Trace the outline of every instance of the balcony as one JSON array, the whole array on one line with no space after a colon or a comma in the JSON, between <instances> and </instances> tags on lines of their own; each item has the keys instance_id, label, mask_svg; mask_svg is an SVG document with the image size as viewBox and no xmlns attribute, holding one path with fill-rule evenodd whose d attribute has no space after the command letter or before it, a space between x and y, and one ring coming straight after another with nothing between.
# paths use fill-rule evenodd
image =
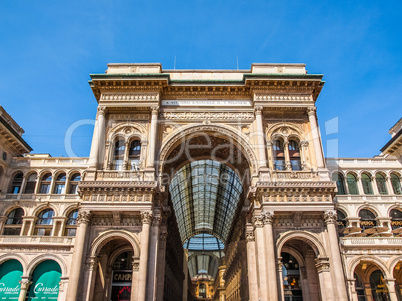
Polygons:
<instances>
[{"instance_id":1,"label":"balcony","mask_svg":"<svg viewBox=\"0 0 402 301\"><path fill-rule=\"evenodd\" d=\"M381 246L385 246L388 248L402 248L402 237L343 237L339 239L341 243L344 247L356 247L363 248L361 247L377 249Z\"/></svg>"},{"instance_id":2,"label":"balcony","mask_svg":"<svg viewBox=\"0 0 402 301\"><path fill-rule=\"evenodd\" d=\"M14 245L12 246L20 245L34 245L47 246L66 247L70 247L74 246L75 237L64 237L42 236L0 236L0 245Z\"/></svg>"},{"instance_id":3,"label":"balcony","mask_svg":"<svg viewBox=\"0 0 402 301\"><path fill-rule=\"evenodd\" d=\"M319 180L319 177L318 172L304 171L272 171L271 175L273 180L281 181L281 180L285 181L291 180L289 181L298 180L304 180L302 181L309 180Z\"/></svg>"}]
</instances>

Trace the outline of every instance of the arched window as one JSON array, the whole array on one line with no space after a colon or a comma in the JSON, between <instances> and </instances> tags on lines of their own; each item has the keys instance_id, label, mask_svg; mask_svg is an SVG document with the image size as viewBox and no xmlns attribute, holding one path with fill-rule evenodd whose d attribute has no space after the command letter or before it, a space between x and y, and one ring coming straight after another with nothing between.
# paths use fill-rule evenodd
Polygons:
<instances>
[{"instance_id":1,"label":"arched window","mask_svg":"<svg viewBox=\"0 0 402 301\"><path fill-rule=\"evenodd\" d=\"M299 147L297 142L293 140L291 140L290 139L288 148L289 150L289 154L291 166L292 170L301 170L301 163L300 152Z\"/></svg>"},{"instance_id":2,"label":"arched window","mask_svg":"<svg viewBox=\"0 0 402 301\"><path fill-rule=\"evenodd\" d=\"M49 193L50 189L50 188L52 177L51 173L46 173L42 178L40 188L40 192L41 194L45 194Z\"/></svg>"},{"instance_id":3,"label":"arched window","mask_svg":"<svg viewBox=\"0 0 402 301\"><path fill-rule=\"evenodd\" d=\"M402 227L402 211L401 211L397 209L393 209L390 211L391 223L392 230L394 230Z\"/></svg>"},{"instance_id":4,"label":"arched window","mask_svg":"<svg viewBox=\"0 0 402 301\"><path fill-rule=\"evenodd\" d=\"M339 195L345 195L344 179L342 175L338 173L334 173L332 176L332 180L336 182L338 192L336 193Z\"/></svg>"},{"instance_id":5,"label":"arched window","mask_svg":"<svg viewBox=\"0 0 402 301\"><path fill-rule=\"evenodd\" d=\"M48 208L43 210L39 213L38 218L36 222L35 235L42 236L50 236L52 228L53 222L54 211L52 209Z\"/></svg>"},{"instance_id":6,"label":"arched window","mask_svg":"<svg viewBox=\"0 0 402 301\"><path fill-rule=\"evenodd\" d=\"M135 140L131 142L129 152L128 158L129 160L128 165L129 163L129 169L133 170L137 170L139 169L139 165L141 149L141 143L139 140Z\"/></svg>"},{"instance_id":7,"label":"arched window","mask_svg":"<svg viewBox=\"0 0 402 301\"><path fill-rule=\"evenodd\" d=\"M117 140L119 141L116 141L114 150L113 167L114 170L122 170L124 158L125 148L125 141L121 139Z\"/></svg>"},{"instance_id":8,"label":"arched window","mask_svg":"<svg viewBox=\"0 0 402 301\"><path fill-rule=\"evenodd\" d=\"M374 227L377 225L376 218L375 214L371 212L372 211L366 209L362 209L359 213L359 217L361 218L360 223L360 225L363 231L370 228Z\"/></svg>"},{"instance_id":9,"label":"arched window","mask_svg":"<svg viewBox=\"0 0 402 301\"><path fill-rule=\"evenodd\" d=\"M400 178L395 174L391 174L391 182L394 193L398 195L402 193L401 188Z\"/></svg>"},{"instance_id":10,"label":"arched window","mask_svg":"<svg viewBox=\"0 0 402 301\"><path fill-rule=\"evenodd\" d=\"M11 186L10 193L14 194L18 194L20 192L23 179L23 173L17 173L14 177L13 181Z\"/></svg>"},{"instance_id":11,"label":"arched window","mask_svg":"<svg viewBox=\"0 0 402 301\"><path fill-rule=\"evenodd\" d=\"M78 192L78 184L81 179L81 177L80 173L76 173L72 175L70 179L69 190L69 194L77 194Z\"/></svg>"},{"instance_id":12,"label":"arched window","mask_svg":"<svg viewBox=\"0 0 402 301\"><path fill-rule=\"evenodd\" d=\"M65 193L66 175L65 173L62 173L57 176L54 188L54 194L63 194Z\"/></svg>"},{"instance_id":13,"label":"arched window","mask_svg":"<svg viewBox=\"0 0 402 301\"><path fill-rule=\"evenodd\" d=\"M37 178L37 174L34 172L28 176L27 183L26 182L24 193L26 194L30 194L35 193L35 190Z\"/></svg>"},{"instance_id":14,"label":"arched window","mask_svg":"<svg viewBox=\"0 0 402 301\"><path fill-rule=\"evenodd\" d=\"M284 150L283 141L280 139L278 139L273 141L273 150L275 169L278 170L284 170L286 169L285 162Z\"/></svg>"},{"instance_id":15,"label":"arched window","mask_svg":"<svg viewBox=\"0 0 402 301\"><path fill-rule=\"evenodd\" d=\"M387 188L386 185L386 180L384 176L382 174L378 173L376 175L376 181L379 193L382 194L388 194Z\"/></svg>"},{"instance_id":16,"label":"arched window","mask_svg":"<svg viewBox=\"0 0 402 301\"><path fill-rule=\"evenodd\" d=\"M350 194L355 195L359 194L356 177L352 174L348 174L347 177L347 182L349 193Z\"/></svg>"},{"instance_id":17,"label":"arched window","mask_svg":"<svg viewBox=\"0 0 402 301\"><path fill-rule=\"evenodd\" d=\"M69 213L68 218L66 224L65 236L74 236L76 235L77 223L78 214L78 210L74 210Z\"/></svg>"},{"instance_id":18,"label":"arched window","mask_svg":"<svg viewBox=\"0 0 402 301\"><path fill-rule=\"evenodd\" d=\"M346 228L347 224L346 218L345 214L342 211L338 210L337 211L337 223L339 236L344 236L343 230Z\"/></svg>"},{"instance_id":19,"label":"arched window","mask_svg":"<svg viewBox=\"0 0 402 301\"><path fill-rule=\"evenodd\" d=\"M203 283L202 282L199 286L199 298L206 298L207 296L207 292L206 285Z\"/></svg>"},{"instance_id":20,"label":"arched window","mask_svg":"<svg viewBox=\"0 0 402 301\"><path fill-rule=\"evenodd\" d=\"M9 213L4 227L4 235L20 235L22 223L23 221L24 212L22 208L16 208Z\"/></svg>"},{"instance_id":21,"label":"arched window","mask_svg":"<svg viewBox=\"0 0 402 301\"><path fill-rule=\"evenodd\" d=\"M388 288L383 275L381 271L379 270L375 270L370 276L370 283L372 295L372 300L390 300L389 294L388 292Z\"/></svg>"},{"instance_id":22,"label":"arched window","mask_svg":"<svg viewBox=\"0 0 402 301\"><path fill-rule=\"evenodd\" d=\"M363 173L361 177L362 184L363 188L364 194L369 194L369 195L373 194L373 191L370 176L364 173Z\"/></svg>"}]
</instances>

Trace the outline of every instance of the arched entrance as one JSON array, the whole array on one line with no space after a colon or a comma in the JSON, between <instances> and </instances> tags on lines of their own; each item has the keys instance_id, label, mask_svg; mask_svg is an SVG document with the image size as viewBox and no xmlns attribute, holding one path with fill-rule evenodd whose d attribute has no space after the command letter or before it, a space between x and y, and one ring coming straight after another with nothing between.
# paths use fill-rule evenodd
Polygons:
<instances>
[{"instance_id":1,"label":"arched entrance","mask_svg":"<svg viewBox=\"0 0 402 301\"><path fill-rule=\"evenodd\" d=\"M138 250L134 249L131 241L129 241L121 235L119 238L117 231L110 231L94 241L91 259L92 267L88 274L89 282L87 296L87 300L112 301L126 301L135 300L135 291L137 284L137 270L133 267L138 265L139 258ZM129 238L131 235L127 234Z\"/></svg>"},{"instance_id":2,"label":"arched entrance","mask_svg":"<svg viewBox=\"0 0 402 301\"><path fill-rule=\"evenodd\" d=\"M282 269L280 277L278 277L281 281L282 295L282 299L286 301L299 301L306 300L313 301L326 300L326 295L332 292L326 290L326 282L330 277L328 266L328 259L323 252L319 253L317 246L305 237L298 237L296 232L294 236L279 244L278 252L281 254L280 260L282 264Z\"/></svg>"},{"instance_id":3,"label":"arched entrance","mask_svg":"<svg viewBox=\"0 0 402 301\"><path fill-rule=\"evenodd\" d=\"M356 267L354 271L355 283L355 287L351 294L355 294L354 299L361 301L386 301L390 300L390 293L389 288L386 280L386 276L382 269L377 263L372 260L368 259L362 259Z\"/></svg>"},{"instance_id":4,"label":"arched entrance","mask_svg":"<svg viewBox=\"0 0 402 301\"><path fill-rule=\"evenodd\" d=\"M0 300L18 300L20 292L20 283L23 272L23 268L21 264L18 260L13 259L3 262L0 266Z\"/></svg>"},{"instance_id":5,"label":"arched entrance","mask_svg":"<svg viewBox=\"0 0 402 301\"><path fill-rule=\"evenodd\" d=\"M59 265L56 261L50 260L45 260L38 265L35 269L32 275L32 284L30 285L27 301L42 300L58 300L60 279L62 274L61 269Z\"/></svg>"},{"instance_id":6,"label":"arched entrance","mask_svg":"<svg viewBox=\"0 0 402 301\"><path fill-rule=\"evenodd\" d=\"M173 212L168 223L166 254L175 253L173 241L176 236L180 237L180 243L183 249L182 259L178 255L174 261L171 256L166 258L164 300L206 300L219 299L220 290L215 289L219 279L226 283L226 300L233 300L248 299L246 248L244 241L245 218L240 216L240 208L246 203L245 192L250 184L251 179L249 159L243 153L246 144L239 148L233 138L229 139L221 133L211 132L211 127L201 135L198 131L187 136L183 136L170 145L170 152L165 154L162 147L162 158L160 175L161 183L167 186L168 196L165 200L164 206L171 206ZM167 274L179 281L181 273L184 277L181 287L175 288L173 282L170 286ZM245 255L241 258L235 258L226 265L228 256L231 252ZM175 267L181 267L182 271L178 271Z\"/></svg>"}]
</instances>

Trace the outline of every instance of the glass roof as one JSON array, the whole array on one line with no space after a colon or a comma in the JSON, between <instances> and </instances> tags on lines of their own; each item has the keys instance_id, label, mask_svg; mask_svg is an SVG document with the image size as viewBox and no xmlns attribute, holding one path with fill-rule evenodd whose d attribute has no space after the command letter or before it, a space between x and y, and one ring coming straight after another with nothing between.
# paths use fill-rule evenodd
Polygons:
<instances>
[{"instance_id":1,"label":"glass roof","mask_svg":"<svg viewBox=\"0 0 402 301\"><path fill-rule=\"evenodd\" d=\"M242 190L242 185L238 176L231 168L217 161L209 160L199 160L188 164L184 166L177 172L173 178L169 188L182 242L192 245L193 241L196 246L198 237L192 241L188 239L199 233L208 233L213 235L221 241L215 244L222 244L226 242L239 201ZM209 245L206 241L204 235L202 244Z\"/></svg>"}]
</instances>

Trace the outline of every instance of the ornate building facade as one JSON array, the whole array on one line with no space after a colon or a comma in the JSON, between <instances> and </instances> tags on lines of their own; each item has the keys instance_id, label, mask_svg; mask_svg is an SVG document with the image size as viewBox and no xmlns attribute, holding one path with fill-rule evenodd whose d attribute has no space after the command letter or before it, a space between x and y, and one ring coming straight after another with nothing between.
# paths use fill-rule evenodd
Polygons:
<instances>
[{"instance_id":1,"label":"ornate building facade","mask_svg":"<svg viewBox=\"0 0 402 301\"><path fill-rule=\"evenodd\" d=\"M161 64L110 64L105 74L92 74L90 84L98 105L90 156L86 158L54 158L47 155L30 154L31 148L22 138L23 129L0 107L0 300L93 300L97 301L138 300L231 300L257 301L270 300L296 301L305 300L402 300L402 210L401 205L402 141L400 120L390 131L392 138L378 157L359 159L325 159L317 119L315 103L324 85L321 74L308 74L303 64L253 64L250 70L163 70Z\"/></svg>"}]
</instances>

